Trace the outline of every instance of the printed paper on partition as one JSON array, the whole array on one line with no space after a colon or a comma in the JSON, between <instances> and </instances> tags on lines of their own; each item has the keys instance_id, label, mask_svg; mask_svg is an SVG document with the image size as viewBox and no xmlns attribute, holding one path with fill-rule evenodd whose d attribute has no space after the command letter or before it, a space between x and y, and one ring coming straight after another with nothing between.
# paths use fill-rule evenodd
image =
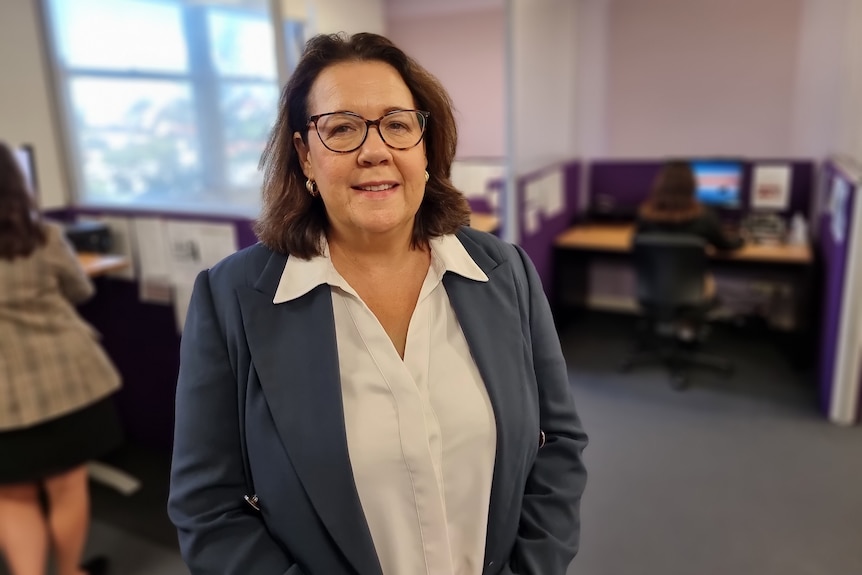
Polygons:
<instances>
[{"instance_id":1,"label":"printed paper on partition","mask_svg":"<svg viewBox=\"0 0 862 575\"><path fill-rule=\"evenodd\" d=\"M836 244L843 244L845 240L848 214L847 213L847 208L849 193L849 186L847 182L840 178L834 178L832 187L830 200L831 228L833 239Z\"/></svg>"},{"instance_id":2,"label":"printed paper on partition","mask_svg":"<svg viewBox=\"0 0 862 575\"><path fill-rule=\"evenodd\" d=\"M197 222L171 221L166 224L167 250L171 283L173 287L175 314L178 329L182 331L195 279L200 272L211 267L238 249L236 230L233 224L224 224Z\"/></svg>"},{"instance_id":3,"label":"printed paper on partition","mask_svg":"<svg viewBox=\"0 0 862 575\"><path fill-rule=\"evenodd\" d=\"M186 282L173 285L174 307L174 312L176 324L179 333L182 333L189 306L191 296L193 289L193 283L184 283Z\"/></svg>"},{"instance_id":4,"label":"printed paper on partition","mask_svg":"<svg viewBox=\"0 0 862 575\"><path fill-rule=\"evenodd\" d=\"M560 170L556 169L526 184L524 190L525 212L533 212L525 222L525 232L532 233L538 230L540 218L549 219L556 217L565 210L565 199L562 174Z\"/></svg>"},{"instance_id":5,"label":"printed paper on partition","mask_svg":"<svg viewBox=\"0 0 862 575\"><path fill-rule=\"evenodd\" d=\"M174 285L193 283L199 272L214 265L237 250L237 240L235 226L230 224L176 221L169 221L166 225L166 231L170 277Z\"/></svg>"},{"instance_id":6,"label":"printed paper on partition","mask_svg":"<svg viewBox=\"0 0 862 575\"><path fill-rule=\"evenodd\" d=\"M754 168L751 192L751 209L766 209L783 211L788 209L790 197L791 170L789 165L761 165Z\"/></svg>"},{"instance_id":7,"label":"printed paper on partition","mask_svg":"<svg viewBox=\"0 0 862 575\"><path fill-rule=\"evenodd\" d=\"M528 205L524 211L524 229L527 234L534 234L539 230L540 224L539 211L534 207Z\"/></svg>"},{"instance_id":8,"label":"printed paper on partition","mask_svg":"<svg viewBox=\"0 0 862 575\"><path fill-rule=\"evenodd\" d=\"M562 173L560 169L555 169L543 179L545 188L545 216L550 219L562 214L565 209L565 193Z\"/></svg>"},{"instance_id":9,"label":"printed paper on partition","mask_svg":"<svg viewBox=\"0 0 862 575\"><path fill-rule=\"evenodd\" d=\"M172 296L167 255L167 245L165 239L165 225L163 220L159 218L143 218L134 218L131 227L138 258L138 267L140 275L139 297L142 302L153 303L168 303L172 302Z\"/></svg>"}]
</instances>

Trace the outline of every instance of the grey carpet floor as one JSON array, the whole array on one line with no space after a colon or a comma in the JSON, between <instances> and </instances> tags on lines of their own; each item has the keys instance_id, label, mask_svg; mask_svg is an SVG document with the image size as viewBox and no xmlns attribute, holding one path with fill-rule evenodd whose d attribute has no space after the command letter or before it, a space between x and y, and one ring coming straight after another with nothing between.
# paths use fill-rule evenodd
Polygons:
<instances>
[{"instance_id":1,"label":"grey carpet floor","mask_svg":"<svg viewBox=\"0 0 862 575\"><path fill-rule=\"evenodd\" d=\"M568 573L588 575L862 575L862 428L835 428L818 414L812 372L796 372L780 349L766 339L729 330L718 330L708 344L709 350L732 358L738 371L729 379L695 371L690 389L681 393L670 389L666 373L656 366L621 375L616 368L629 348L634 323L629 317L591 316L564 329L562 337L578 407L592 441L585 455L590 476L582 507L582 549Z\"/></svg>"},{"instance_id":2,"label":"grey carpet floor","mask_svg":"<svg viewBox=\"0 0 862 575\"><path fill-rule=\"evenodd\" d=\"M737 373L729 379L696 371L690 389L681 393L670 389L666 375L660 368L645 368L623 375L616 369L630 345L634 322L628 317L590 315L564 326L561 336L578 407L592 441L585 454L590 476L582 505L582 549L569 571L569 575L862 575L862 428L836 428L818 414L812 370L798 371L778 346L759 335L719 328L709 343L709 351L726 355L736 363ZM109 461L141 478L144 488L129 499L96 484L93 488L94 523L87 550L111 556L115 575L177 575L186 573L176 549L176 536L165 515L168 457L130 446Z\"/></svg>"},{"instance_id":3,"label":"grey carpet floor","mask_svg":"<svg viewBox=\"0 0 862 575\"><path fill-rule=\"evenodd\" d=\"M90 537L87 548L87 556L104 555L111 560L111 575L188 575L189 572L176 550L165 547L147 540L139 536L131 534L120 528L97 520L91 528Z\"/></svg>"}]
</instances>

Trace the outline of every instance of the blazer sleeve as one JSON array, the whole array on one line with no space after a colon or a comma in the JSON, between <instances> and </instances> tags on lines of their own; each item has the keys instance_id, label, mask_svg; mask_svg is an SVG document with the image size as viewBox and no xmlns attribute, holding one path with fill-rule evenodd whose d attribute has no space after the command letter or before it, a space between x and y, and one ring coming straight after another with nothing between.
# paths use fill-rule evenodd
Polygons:
<instances>
[{"instance_id":1,"label":"blazer sleeve","mask_svg":"<svg viewBox=\"0 0 862 575\"><path fill-rule=\"evenodd\" d=\"M515 246L522 260L527 279L529 310L529 326L540 409L540 426L545 435L545 444L539 450L525 487L517 539L507 568L515 575L564 575L578 550L580 531L580 501L585 487L587 475L582 456L587 443L587 437L577 414L561 347L548 302L537 273L530 259L520 247Z\"/></svg>"},{"instance_id":2,"label":"blazer sleeve","mask_svg":"<svg viewBox=\"0 0 862 575\"><path fill-rule=\"evenodd\" d=\"M229 359L225 336L217 316L208 274L205 270L197 277L189 307L181 342L180 365L176 397L176 420L168 506L168 514L177 528L181 553L192 575L300 575L301 571L271 537L260 517L252 512L243 499L247 492L240 440L237 381Z\"/></svg>"}]
</instances>

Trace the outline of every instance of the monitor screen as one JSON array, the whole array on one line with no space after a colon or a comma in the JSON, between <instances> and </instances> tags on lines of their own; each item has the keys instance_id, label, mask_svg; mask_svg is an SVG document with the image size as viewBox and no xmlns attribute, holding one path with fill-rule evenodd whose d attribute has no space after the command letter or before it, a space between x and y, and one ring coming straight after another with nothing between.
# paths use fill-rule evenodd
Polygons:
<instances>
[{"instance_id":1,"label":"monitor screen","mask_svg":"<svg viewBox=\"0 0 862 575\"><path fill-rule=\"evenodd\" d=\"M27 187L34 200L37 200L37 186L34 154L32 146L26 144L11 149L24 175Z\"/></svg>"},{"instance_id":2,"label":"monitor screen","mask_svg":"<svg viewBox=\"0 0 862 575\"><path fill-rule=\"evenodd\" d=\"M697 198L703 204L720 208L740 208L740 197L742 182L743 167L741 162L728 160L697 160L690 162L697 182Z\"/></svg>"}]
</instances>

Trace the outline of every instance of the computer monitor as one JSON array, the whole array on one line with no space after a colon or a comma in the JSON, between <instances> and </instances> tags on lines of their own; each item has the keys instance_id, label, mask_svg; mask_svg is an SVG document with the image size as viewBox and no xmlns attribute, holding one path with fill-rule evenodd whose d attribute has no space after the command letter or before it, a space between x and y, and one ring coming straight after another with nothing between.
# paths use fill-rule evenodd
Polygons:
<instances>
[{"instance_id":1,"label":"computer monitor","mask_svg":"<svg viewBox=\"0 0 862 575\"><path fill-rule=\"evenodd\" d=\"M25 144L11 149L24 175L27 188L35 202L38 198L38 189L36 176L35 157L34 151L31 145Z\"/></svg>"},{"instance_id":2,"label":"computer monitor","mask_svg":"<svg viewBox=\"0 0 862 575\"><path fill-rule=\"evenodd\" d=\"M694 172L697 183L697 198L701 203L718 208L733 209L739 208L741 204L740 196L742 185L743 167L742 162L730 160L692 160L690 164Z\"/></svg>"}]
</instances>

